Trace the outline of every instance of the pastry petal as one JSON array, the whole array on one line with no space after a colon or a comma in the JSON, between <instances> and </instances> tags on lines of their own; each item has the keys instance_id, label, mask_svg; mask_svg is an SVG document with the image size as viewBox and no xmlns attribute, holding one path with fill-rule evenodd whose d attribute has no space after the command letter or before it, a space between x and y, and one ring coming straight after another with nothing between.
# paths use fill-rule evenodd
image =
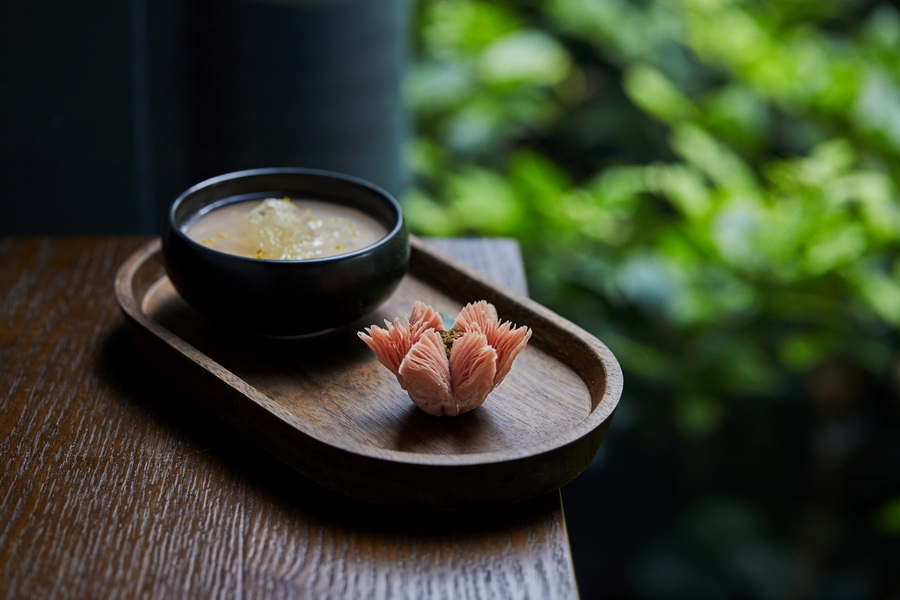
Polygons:
<instances>
[{"instance_id":1,"label":"pastry petal","mask_svg":"<svg viewBox=\"0 0 900 600\"><path fill-rule=\"evenodd\" d=\"M439 333L431 328L422 334L420 338L412 347L400 365L398 378L414 403L426 413L437 416L459 413L452 395L449 364L444 345Z\"/></svg>"},{"instance_id":2,"label":"pastry petal","mask_svg":"<svg viewBox=\"0 0 900 600\"><path fill-rule=\"evenodd\" d=\"M385 329L374 325L357 334L369 347L373 351L380 363L389 369L394 375L398 375L400 365L414 343L408 327L404 327L398 318L391 323L385 320Z\"/></svg>"},{"instance_id":3,"label":"pastry petal","mask_svg":"<svg viewBox=\"0 0 900 600\"><path fill-rule=\"evenodd\" d=\"M497 352L488 343L485 335L477 331L471 331L464 334L454 342L449 361L451 388L456 404L457 414L469 411L481 405L495 386L494 382L497 366Z\"/></svg>"}]
</instances>

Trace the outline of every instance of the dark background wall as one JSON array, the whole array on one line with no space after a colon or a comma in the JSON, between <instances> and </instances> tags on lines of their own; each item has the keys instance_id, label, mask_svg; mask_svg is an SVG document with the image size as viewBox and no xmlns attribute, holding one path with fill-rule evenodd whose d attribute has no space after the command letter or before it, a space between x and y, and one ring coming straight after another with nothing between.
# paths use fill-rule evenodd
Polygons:
<instances>
[{"instance_id":1,"label":"dark background wall","mask_svg":"<svg viewBox=\"0 0 900 600\"><path fill-rule=\"evenodd\" d=\"M3 3L0 17L0 234L92 234L153 233L159 230L166 208L182 190L203 179L232 170L268 166L307 166L342 171L366 178L396 194L406 182L401 151L408 127L400 91L408 44L408 0L143 0L76 3L52 0L41 3Z\"/></svg>"}]
</instances>

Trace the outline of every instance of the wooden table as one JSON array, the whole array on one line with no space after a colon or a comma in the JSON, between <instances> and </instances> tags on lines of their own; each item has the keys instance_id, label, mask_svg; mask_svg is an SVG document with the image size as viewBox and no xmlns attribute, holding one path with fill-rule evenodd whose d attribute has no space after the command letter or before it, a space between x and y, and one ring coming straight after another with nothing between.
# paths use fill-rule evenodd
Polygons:
<instances>
[{"instance_id":1,"label":"wooden table","mask_svg":"<svg viewBox=\"0 0 900 600\"><path fill-rule=\"evenodd\" d=\"M147 239L0 238L0 371L3 383L0 420L0 596L4 598L524 598L574 598L577 592L559 492L501 510L472 513L427 513L375 507L339 497L300 476L204 413L143 363L132 346L112 292L117 266ZM525 289L518 249L513 242L466 240L441 243L447 251L517 288Z\"/></svg>"}]
</instances>

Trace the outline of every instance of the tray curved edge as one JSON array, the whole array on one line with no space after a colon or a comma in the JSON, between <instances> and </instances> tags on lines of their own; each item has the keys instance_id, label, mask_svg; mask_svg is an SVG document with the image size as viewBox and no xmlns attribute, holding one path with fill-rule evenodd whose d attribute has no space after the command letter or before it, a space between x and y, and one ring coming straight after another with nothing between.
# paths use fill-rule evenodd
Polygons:
<instances>
[{"instance_id":1,"label":"tray curved edge","mask_svg":"<svg viewBox=\"0 0 900 600\"><path fill-rule=\"evenodd\" d=\"M623 373L613 353L597 338L533 300L500 284L413 236L411 271L430 271L434 281L468 280L474 293L496 305L499 312L514 322L528 323L543 335L533 337L533 342L571 368L583 379L591 397L592 409L587 418L561 436L543 444L499 452L438 456L334 443L303 430L285 409L143 312L139 295L165 271L144 268L160 253L160 240L151 241L135 251L120 267L115 278L115 296L137 350L146 361L214 415L304 475L327 488L354 499L383 505L441 510L514 504L556 490L578 476L589 464L600 447L623 392Z\"/></svg>"}]
</instances>

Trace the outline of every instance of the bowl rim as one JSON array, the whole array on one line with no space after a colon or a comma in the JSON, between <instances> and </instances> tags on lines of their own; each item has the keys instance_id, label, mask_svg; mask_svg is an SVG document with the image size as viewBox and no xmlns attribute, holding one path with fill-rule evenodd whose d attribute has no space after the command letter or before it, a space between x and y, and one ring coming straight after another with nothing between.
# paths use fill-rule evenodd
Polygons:
<instances>
[{"instance_id":1,"label":"bowl rim","mask_svg":"<svg viewBox=\"0 0 900 600\"><path fill-rule=\"evenodd\" d=\"M389 243L405 230L405 220L399 202L383 188L362 178L340 172L323 169L302 167L267 167L234 171L211 177L193 185L179 195L171 204L166 215L166 226L183 242L197 248L240 261L250 261L257 263L289 265L306 264L318 264L344 261L372 252ZM338 180L361 187L373 192L392 208L396 216L394 226L377 242L351 252L325 257L301 259L268 259L242 256L214 249L199 243L187 236L183 228L176 223L175 213L178 208L187 198L204 189L223 182L248 177L265 175L293 175L317 177Z\"/></svg>"}]
</instances>

